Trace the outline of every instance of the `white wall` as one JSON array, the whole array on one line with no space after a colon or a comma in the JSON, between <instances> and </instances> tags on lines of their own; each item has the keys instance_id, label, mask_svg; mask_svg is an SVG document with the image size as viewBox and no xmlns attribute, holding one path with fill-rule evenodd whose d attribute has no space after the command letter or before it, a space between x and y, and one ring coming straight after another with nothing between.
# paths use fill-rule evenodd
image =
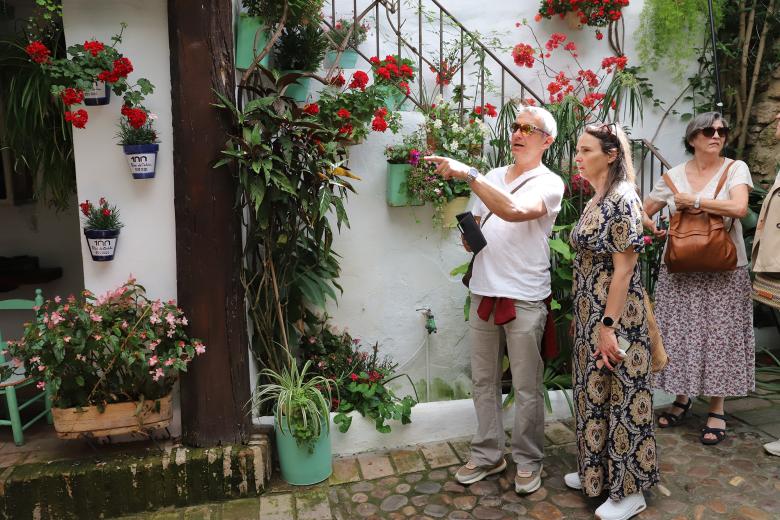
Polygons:
<instances>
[{"instance_id":1,"label":"white wall","mask_svg":"<svg viewBox=\"0 0 780 520\"><path fill-rule=\"evenodd\" d=\"M86 107L90 120L85 129L74 129L74 153L76 162L78 199L96 201L102 196L118 206L124 226L121 232L113 262L92 262L85 239L81 238L85 287L97 293L102 293L119 285L132 273L146 288L151 297L176 298L175 225L173 199L173 171L171 107L170 57L168 39L167 4L165 0L64 0L63 17L67 45L81 43L93 37L109 44L111 36L118 32L123 21L128 24L119 50L135 65L129 80L145 77L155 85L155 92L145 100L145 106L159 117L156 123L160 142L156 178L147 180L132 180L121 148L115 138L122 100L112 95L110 106Z\"/></svg>"},{"instance_id":2,"label":"white wall","mask_svg":"<svg viewBox=\"0 0 780 520\"><path fill-rule=\"evenodd\" d=\"M385 160L382 153L385 145L402 140L403 131L397 135L373 133L363 144L350 149L350 166L363 180L355 183L358 194L351 197L346 207L353 227L342 232L335 241L334 248L341 256L343 296L329 310L336 324L346 327L366 344L380 343L381 351L392 356L416 382L425 374L424 351L417 352L426 339L425 321L416 308L431 307L440 331L430 338L432 376L441 378L450 384L459 382L469 388L469 346L462 308L466 292L459 279L450 277L448 271L470 258L461 248L458 233L432 228L430 208L390 208L385 203ZM535 1L517 2L474 2L470 0L448 0L444 6L470 30L501 33L502 44L510 48L519 42L533 44L529 31L515 27L516 22L528 18L542 45L554 31L566 33L578 45L580 62L596 71L600 70L601 59L611 54L606 39L597 42L594 29L570 30L563 20L532 21L539 3ZM684 152L680 142L685 126L671 116L663 127L656 142L663 155L673 164L683 160ZM633 39L643 2L634 0L625 10L626 30L625 51L633 65L639 63ZM515 67L509 51L498 51L498 56L540 95L546 94L544 87L551 80L537 77L539 65L531 69ZM674 99L683 87L667 81L668 73L651 73L656 96L668 102ZM646 103L644 122L633 126L632 137L652 137L662 114ZM404 31L417 46L417 15L405 6ZM362 49L368 56L376 54L374 30L376 23L371 21L372 31ZM336 17L351 17L352 2L342 0L337 3ZM424 33L426 56L438 49L438 36ZM422 116L415 113L404 113L405 131L412 131ZM396 52L393 39L383 34L381 56ZM507 96L519 96L520 90L507 79ZM494 67L494 82L500 85L500 75ZM427 90L431 89L430 73L426 72ZM379 27L387 28L387 20L382 16ZM557 66L554 53L551 63ZM575 68L567 74L577 75Z\"/></svg>"}]
</instances>

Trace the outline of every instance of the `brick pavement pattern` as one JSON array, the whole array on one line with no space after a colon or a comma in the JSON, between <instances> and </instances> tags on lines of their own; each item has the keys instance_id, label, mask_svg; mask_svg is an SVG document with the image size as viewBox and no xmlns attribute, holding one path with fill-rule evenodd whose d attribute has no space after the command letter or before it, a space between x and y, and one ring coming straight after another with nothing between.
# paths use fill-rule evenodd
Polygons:
<instances>
[{"instance_id":1,"label":"brick pavement pattern","mask_svg":"<svg viewBox=\"0 0 780 520\"><path fill-rule=\"evenodd\" d=\"M570 422L546 425L547 444L542 487L532 495L518 496L513 489L514 464L510 464L505 472L469 486L459 485L452 476L468 454L468 439L431 444L383 453L373 453L335 459L333 475L327 483L297 489L278 480L272 483L271 491L259 499L246 499L217 504L140 515L126 518L164 520L206 519L239 520L259 519L320 520L405 519L548 520L593 518L593 512L603 499L586 499L580 492L567 489L561 478L575 467L575 439ZM662 483L646 494L648 509L635 518L642 520L698 520L721 519L770 520L780 518L780 458L768 455L761 448L780 424L780 401L749 398L726 402L726 411L730 413L727 439L718 446L706 447L698 441L698 430L704 423L706 408L701 402L695 403L694 414L679 427L657 430Z\"/></svg>"}]
</instances>

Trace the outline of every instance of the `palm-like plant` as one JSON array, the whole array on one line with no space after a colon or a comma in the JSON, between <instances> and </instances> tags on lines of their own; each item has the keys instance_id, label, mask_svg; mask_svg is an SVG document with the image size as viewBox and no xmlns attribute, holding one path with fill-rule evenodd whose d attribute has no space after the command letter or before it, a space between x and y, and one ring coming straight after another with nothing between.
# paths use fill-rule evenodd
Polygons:
<instances>
[{"instance_id":1,"label":"palm-like plant","mask_svg":"<svg viewBox=\"0 0 780 520\"><path fill-rule=\"evenodd\" d=\"M267 402L275 402L275 422L280 431L293 436L300 447L306 447L311 452L323 429L329 431L329 412L331 404L333 380L319 375L308 375L312 361L307 361L300 370L296 359L289 355L288 364L278 372L267 368L260 372L260 378L269 382L258 385L252 399L253 407L258 408Z\"/></svg>"}]
</instances>

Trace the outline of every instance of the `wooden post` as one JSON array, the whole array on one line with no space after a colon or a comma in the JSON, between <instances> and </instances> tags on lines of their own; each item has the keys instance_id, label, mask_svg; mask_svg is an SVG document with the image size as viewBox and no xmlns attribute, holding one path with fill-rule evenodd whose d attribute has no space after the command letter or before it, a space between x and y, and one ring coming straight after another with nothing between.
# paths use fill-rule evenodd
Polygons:
<instances>
[{"instance_id":1,"label":"wooden post","mask_svg":"<svg viewBox=\"0 0 780 520\"><path fill-rule=\"evenodd\" d=\"M201 446L239 442L246 438L250 422L245 405L249 399L248 344L244 292L239 277L241 262L241 222L235 203L237 181L226 168L213 169L212 165L226 142L230 124L229 114L212 107L216 90L230 99L235 99L235 79L233 41L233 9L231 0L205 0L194 3L188 0L168 0L173 116L177 277L178 301L189 317L191 335L203 339L207 350L182 378L181 395L183 438L188 445Z\"/></svg>"}]
</instances>

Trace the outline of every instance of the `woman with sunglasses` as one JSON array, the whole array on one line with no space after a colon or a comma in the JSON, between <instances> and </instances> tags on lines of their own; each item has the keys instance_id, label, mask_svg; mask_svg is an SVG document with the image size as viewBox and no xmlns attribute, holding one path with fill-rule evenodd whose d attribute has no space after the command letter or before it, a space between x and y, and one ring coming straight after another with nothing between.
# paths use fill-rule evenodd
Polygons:
<instances>
[{"instance_id":1,"label":"woman with sunglasses","mask_svg":"<svg viewBox=\"0 0 780 520\"><path fill-rule=\"evenodd\" d=\"M581 490L587 497L596 497L607 491L610 497L596 509L596 517L602 520L627 520L647 508L642 491L654 486L659 480L653 423L650 372L650 348L638 255L644 246L641 201L635 186L630 147L622 128L614 124L587 126L577 142L575 162L580 173L595 188L595 194L585 207L571 235L571 242L576 251L573 269L573 388L577 441L577 472L565 475L564 482L568 487Z\"/></svg>"},{"instance_id":2,"label":"woman with sunglasses","mask_svg":"<svg viewBox=\"0 0 780 520\"><path fill-rule=\"evenodd\" d=\"M748 263L740 219L746 215L748 207L748 194L753 185L748 167L744 162L731 160L721 155L730 129L717 111L697 115L687 126L684 143L686 150L693 155L692 159L669 170L667 174L678 190L676 195L663 179L659 179L644 203L645 215L644 224L658 237L664 236L665 231L658 229L651 217L666 206L671 214L693 207L724 218L724 223L737 250L737 268L732 271L710 272L670 273L665 265L661 266L655 294L657 321L670 362L655 380L656 387L677 395L675 403L659 417L659 427L664 428L679 425L689 410L694 396L710 396L708 419L701 432L700 441L706 445L719 444L726 436L724 409L724 396L744 396L755 388L753 314ZM716 190L723 174L726 178L721 191Z\"/></svg>"}]
</instances>

